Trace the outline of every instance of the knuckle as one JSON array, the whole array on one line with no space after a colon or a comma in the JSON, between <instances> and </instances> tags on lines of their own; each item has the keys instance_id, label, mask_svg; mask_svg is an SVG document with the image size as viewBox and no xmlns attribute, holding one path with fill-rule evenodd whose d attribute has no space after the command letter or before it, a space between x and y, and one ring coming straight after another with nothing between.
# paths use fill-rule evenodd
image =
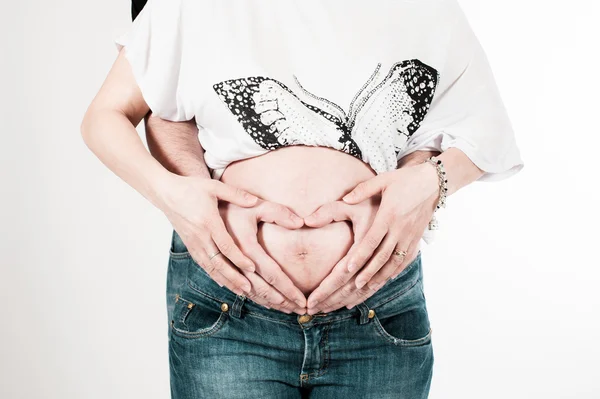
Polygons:
<instances>
[{"instance_id":1,"label":"knuckle","mask_svg":"<svg viewBox=\"0 0 600 399\"><path fill-rule=\"evenodd\" d=\"M282 300L276 303L275 302L271 302L273 303L278 307L281 309L286 309L291 307L292 303L288 300L285 298L282 299Z\"/></svg>"},{"instance_id":2,"label":"knuckle","mask_svg":"<svg viewBox=\"0 0 600 399\"><path fill-rule=\"evenodd\" d=\"M210 263L203 265L204 270L212 277L213 273L214 275L216 271L216 268Z\"/></svg>"},{"instance_id":3,"label":"knuckle","mask_svg":"<svg viewBox=\"0 0 600 399\"><path fill-rule=\"evenodd\" d=\"M379 244L379 240L375 239L377 238L372 235L370 235L364 238L368 247L372 249L376 249L377 248Z\"/></svg>"},{"instance_id":4,"label":"knuckle","mask_svg":"<svg viewBox=\"0 0 600 399\"><path fill-rule=\"evenodd\" d=\"M392 256L392 265L396 268L403 264L404 263L404 259L399 256Z\"/></svg>"},{"instance_id":5,"label":"knuckle","mask_svg":"<svg viewBox=\"0 0 600 399\"><path fill-rule=\"evenodd\" d=\"M361 299L366 296L370 289L369 290L368 286L364 286L368 288L365 288L357 289L355 293L356 296Z\"/></svg>"},{"instance_id":6,"label":"knuckle","mask_svg":"<svg viewBox=\"0 0 600 399\"><path fill-rule=\"evenodd\" d=\"M274 207L274 211L278 214L283 215L287 215L291 214L291 213L288 208L281 204L275 204Z\"/></svg>"},{"instance_id":7,"label":"knuckle","mask_svg":"<svg viewBox=\"0 0 600 399\"><path fill-rule=\"evenodd\" d=\"M272 286L278 283L279 281L279 279L277 275L273 274L267 274L264 278L267 283Z\"/></svg>"},{"instance_id":8,"label":"knuckle","mask_svg":"<svg viewBox=\"0 0 600 399\"><path fill-rule=\"evenodd\" d=\"M392 255L392 252L389 250L382 250L381 253L380 251L376 257L376 260L378 264L384 264L389 260Z\"/></svg>"},{"instance_id":9,"label":"knuckle","mask_svg":"<svg viewBox=\"0 0 600 399\"><path fill-rule=\"evenodd\" d=\"M340 287L344 285L347 281L346 275L344 274L337 274L334 278L334 284L336 287Z\"/></svg>"},{"instance_id":10,"label":"knuckle","mask_svg":"<svg viewBox=\"0 0 600 399\"><path fill-rule=\"evenodd\" d=\"M206 230L211 231L214 225L214 220L211 218L203 218L199 220L198 225L202 228Z\"/></svg>"},{"instance_id":11,"label":"knuckle","mask_svg":"<svg viewBox=\"0 0 600 399\"><path fill-rule=\"evenodd\" d=\"M227 240L224 240L224 241L220 243L219 248L222 254L227 254L231 253L233 245Z\"/></svg>"},{"instance_id":12,"label":"knuckle","mask_svg":"<svg viewBox=\"0 0 600 399\"><path fill-rule=\"evenodd\" d=\"M235 195L240 198L247 199L249 198L248 192L240 188L236 188L235 191Z\"/></svg>"},{"instance_id":13,"label":"knuckle","mask_svg":"<svg viewBox=\"0 0 600 399\"><path fill-rule=\"evenodd\" d=\"M365 272L367 273L363 273L362 278L366 280L367 283L370 282L374 275L374 272ZM368 285L366 283L365 285L361 290L366 288L365 287L369 288L368 287Z\"/></svg>"},{"instance_id":14,"label":"knuckle","mask_svg":"<svg viewBox=\"0 0 600 399\"><path fill-rule=\"evenodd\" d=\"M323 301L318 305L321 308L330 308L334 307L335 304L334 301L330 300L331 299L327 299Z\"/></svg>"},{"instance_id":15,"label":"knuckle","mask_svg":"<svg viewBox=\"0 0 600 399\"><path fill-rule=\"evenodd\" d=\"M214 268L215 269L219 271L223 270L224 266L225 268L225 264L220 258L219 260L219 256L217 256L211 260L211 263Z\"/></svg>"},{"instance_id":16,"label":"knuckle","mask_svg":"<svg viewBox=\"0 0 600 399\"><path fill-rule=\"evenodd\" d=\"M257 297L265 300L268 298L269 294L269 289L267 288L261 288L256 290L256 295Z\"/></svg>"},{"instance_id":17,"label":"knuckle","mask_svg":"<svg viewBox=\"0 0 600 399\"><path fill-rule=\"evenodd\" d=\"M340 296L343 298L348 298L353 294L354 290L352 286L347 286L349 285L345 286L340 290Z\"/></svg>"}]
</instances>

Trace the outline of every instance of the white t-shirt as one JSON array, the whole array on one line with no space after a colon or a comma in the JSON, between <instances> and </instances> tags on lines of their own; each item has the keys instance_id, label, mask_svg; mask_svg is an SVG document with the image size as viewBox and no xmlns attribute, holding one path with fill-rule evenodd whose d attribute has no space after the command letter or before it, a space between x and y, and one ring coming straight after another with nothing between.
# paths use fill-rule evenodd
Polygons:
<instances>
[{"instance_id":1,"label":"white t-shirt","mask_svg":"<svg viewBox=\"0 0 600 399\"><path fill-rule=\"evenodd\" d=\"M519 171L523 165L510 123L485 54L456 0L255 0L233 1L211 0L149 0L128 31L117 40L117 48L124 47L142 94L153 113L166 120L181 121L195 118L207 165L217 180L230 162L257 156L286 145L328 146L343 151L368 163L378 173L395 169L398 159L416 150L459 148L485 173L480 180L501 180Z\"/></svg>"}]
</instances>

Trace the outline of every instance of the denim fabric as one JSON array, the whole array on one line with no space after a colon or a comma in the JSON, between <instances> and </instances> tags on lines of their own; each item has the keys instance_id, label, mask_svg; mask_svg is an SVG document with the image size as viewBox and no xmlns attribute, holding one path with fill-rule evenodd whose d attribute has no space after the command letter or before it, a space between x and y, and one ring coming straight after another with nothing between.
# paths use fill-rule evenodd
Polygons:
<instances>
[{"instance_id":1,"label":"denim fabric","mask_svg":"<svg viewBox=\"0 0 600 399\"><path fill-rule=\"evenodd\" d=\"M427 398L432 377L433 355L430 326L423 289L421 254L395 279L390 280L371 297L351 309L342 308L327 314L317 314L305 320L295 313L288 314L264 307L217 284L191 257L177 233L173 232L167 282L167 303L171 394L173 399L210 398L234 399L239 398L285 399L290 398L389 398L412 399Z\"/></svg>"}]
</instances>

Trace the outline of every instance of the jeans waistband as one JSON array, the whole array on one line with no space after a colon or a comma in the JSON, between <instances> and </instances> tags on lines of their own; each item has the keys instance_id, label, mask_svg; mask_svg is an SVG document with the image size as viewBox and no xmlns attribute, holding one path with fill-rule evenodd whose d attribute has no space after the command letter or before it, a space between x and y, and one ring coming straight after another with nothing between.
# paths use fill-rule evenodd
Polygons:
<instances>
[{"instance_id":1,"label":"jeans waistband","mask_svg":"<svg viewBox=\"0 0 600 399\"><path fill-rule=\"evenodd\" d=\"M243 295L237 295L226 287L222 287L213 280L210 276L190 255L185 245L177 233L174 230L171 246L171 259L189 259L186 270L180 272L187 273L186 284L195 291L217 301L228 303L232 308L232 316L240 317L242 307L245 307L245 311L259 317L265 318L278 322L297 324L300 316L295 313L288 314L275 309L269 309L252 301ZM351 309L344 307L324 314L318 313L313 315L309 322L303 324L307 327L313 324L319 324L358 316L361 324L368 322L368 311L378 307L392 300L408 291L422 279L421 251L395 279L390 279L373 295Z\"/></svg>"}]
</instances>

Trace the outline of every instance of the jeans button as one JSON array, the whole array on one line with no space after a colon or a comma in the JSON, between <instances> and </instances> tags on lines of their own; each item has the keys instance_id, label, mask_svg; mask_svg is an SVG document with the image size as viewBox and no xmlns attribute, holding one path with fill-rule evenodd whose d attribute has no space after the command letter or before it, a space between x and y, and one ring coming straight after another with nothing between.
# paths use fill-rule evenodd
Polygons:
<instances>
[{"instance_id":1,"label":"jeans button","mask_svg":"<svg viewBox=\"0 0 600 399\"><path fill-rule=\"evenodd\" d=\"M301 325L302 324L309 322L314 317L311 315L305 314L303 315L299 315L298 317L298 321Z\"/></svg>"}]
</instances>

